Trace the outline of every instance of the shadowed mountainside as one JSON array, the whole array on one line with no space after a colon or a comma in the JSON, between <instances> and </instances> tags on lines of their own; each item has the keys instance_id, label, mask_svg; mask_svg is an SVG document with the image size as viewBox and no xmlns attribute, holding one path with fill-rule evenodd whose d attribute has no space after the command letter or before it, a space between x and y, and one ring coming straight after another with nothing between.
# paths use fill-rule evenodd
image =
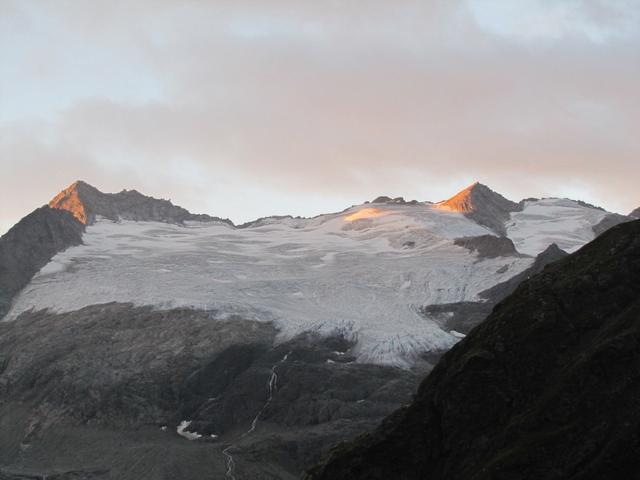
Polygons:
<instances>
[{"instance_id":1,"label":"shadowed mountainside","mask_svg":"<svg viewBox=\"0 0 640 480\"><path fill-rule=\"evenodd\" d=\"M52 209L47 206L43 206L25 217L0 238L0 319L7 313L13 298L29 281L33 275L49 262L55 254L71 246L81 244L84 226L67 211Z\"/></svg>"},{"instance_id":2,"label":"shadowed mountainside","mask_svg":"<svg viewBox=\"0 0 640 480\"><path fill-rule=\"evenodd\" d=\"M375 431L334 449L327 461L313 469L306 478L315 480L366 479L564 479L637 478L640 470L640 349L640 220L616 226L574 254L547 267L544 271L520 285L510 297L496 306L490 317L445 355L424 382L412 404L388 417Z\"/></svg>"},{"instance_id":3,"label":"shadowed mountainside","mask_svg":"<svg viewBox=\"0 0 640 480\"><path fill-rule=\"evenodd\" d=\"M615 213L610 213L603 218L600 222L591 228L597 237L609 229L618 224L627 222L631 221L636 217L622 215Z\"/></svg>"},{"instance_id":4,"label":"shadowed mountainside","mask_svg":"<svg viewBox=\"0 0 640 480\"><path fill-rule=\"evenodd\" d=\"M16 480L54 478L61 480L92 478L127 480L160 479L225 478L226 465L223 450L233 444L236 479L295 479L334 444L374 427L382 418L410 400L420 378L417 373L390 367L355 363L351 343L338 336L321 338L310 333L274 345L277 331L272 324L240 319L218 320L211 318L211 313L188 309L158 310L113 302L59 314L43 311L25 313L13 322L0 322L0 479ZM188 431L202 436L190 441L175 430L182 421L191 421ZM269 384L274 388L273 399L266 404ZM255 420L255 430L249 435L244 435ZM278 382L269 380L275 370Z\"/></svg>"}]
</instances>

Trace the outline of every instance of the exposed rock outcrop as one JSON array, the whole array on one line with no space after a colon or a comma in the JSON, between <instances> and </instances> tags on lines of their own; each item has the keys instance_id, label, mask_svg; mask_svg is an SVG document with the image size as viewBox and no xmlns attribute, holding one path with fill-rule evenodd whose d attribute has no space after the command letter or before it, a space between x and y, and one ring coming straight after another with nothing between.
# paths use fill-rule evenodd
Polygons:
<instances>
[{"instance_id":1,"label":"exposed rock outcrop","mask_svg":"<svg viewBox=\"0 0 640 480\"><path fill-rule=\"evenodd\" d=\"M629 217L631 217L635 219L640 219L640 207L638 208L637 208L631 212L630 211Z\"/></svg>"},{"instance_id":2,"label":"exposed rock outcrop","mask_svg":"<svg viewBox=\"0 0 640 480\"><path fill-rule=\"evenodd\" d=\"M512 241L506 237L499 237L492 235L483 235L472 237L462 237L454 240L454 244L466 248L471 251L477 253L478 257L483 258L493 258L519 255Z\"/></svg>"},{"instance_id":3,"label":"exposed rock outcrop","mask_svg":"<svg viewBox=\"0 0 640 480\"><path fill-rule=\"evenodd\" d=\"M389 204L412 205L417 205L419 201L415 200L406 201L403 197L397 197L393 198L386 196L379 196L372 200L370 203L377 204ZM365 202L366 204L370 202Z\"/></svg>"},{"instance_id":4,"label":"exposed rock outcrop","mask_svg":"<svg viewBox=\"0 0 640 480\"><path fill-rule=\"evenodd\" d=\"M390 416L374 432L336 448L326 462L311 471L309 479L455 479L635 479L640 472L640 413L637 408L640 396L640 220L613 227L591 243L520 285L513 294L495 308L490 317L445 355L422 384L413 403Z\"/></svg>"}]
</instances>

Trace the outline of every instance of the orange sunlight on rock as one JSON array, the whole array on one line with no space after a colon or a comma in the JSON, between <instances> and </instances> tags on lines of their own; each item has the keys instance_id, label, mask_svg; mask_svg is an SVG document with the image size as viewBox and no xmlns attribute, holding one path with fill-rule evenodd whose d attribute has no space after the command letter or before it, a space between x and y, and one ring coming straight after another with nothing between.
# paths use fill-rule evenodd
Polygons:
<instances>
[{"instance_id":1,"label":"orange sunlight on rock","mask_svg":"<svg viewBox=\"0 0 640 480\"><path fill-rule=\"evenodd\" d=\"M344 220L348 222L351 222L362 219L382 217L393 213L389 211L383 211L377 208L364 208L352 214L345 217Z\"/></svg>"},{"instance_id":2,"label":"orange sunlight on rock","mask_svg":"<svg viewBox=\"0 0 640 480\"><path fill-rule=\"evenodd\" d=\"M453 197L443 202L438 203L433 207L439 210L463 213L469 213L475 210L473 199L473 195L474 189L478 188L478 181L460 192Z\"/></svg>"},{"instance_id":3,"label":"orange sunlight on rock","mask_svg":"<svg viewBox=\"0 0 640 480\"><path fill-rule=\"evenodd\" d=\"M77 182L72 185L58 194L58 195L49 202L49 207L52 208L66 210L73 214L74 217L83 224L87 226L88 220L83 202L80 200L77 189Z\"/></svg>"}]
</instances>

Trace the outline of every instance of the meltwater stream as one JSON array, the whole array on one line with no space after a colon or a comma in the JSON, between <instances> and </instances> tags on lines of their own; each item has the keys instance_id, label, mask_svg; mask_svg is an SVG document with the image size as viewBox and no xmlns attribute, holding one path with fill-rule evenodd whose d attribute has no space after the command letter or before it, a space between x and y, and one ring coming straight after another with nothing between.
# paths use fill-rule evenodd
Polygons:
<instances>
[{"instance_id":1,"label":"meltwater stream","mask_svg":"<svg viewBox=\"0 0 640 480\"><path fill-rule=\"evenodd\" d=\"M237 443L249 435L255 430L258 421L261 415L270 403L272 400L274 392L277 386L277 380L278 376L276 370L278 366L286 361L291 352L287 352L282 359L271 367L271 374L267 383L268 395L267 399L262 407L252 421L250 428L246 431L233 443L224 449L222 452L226 459L226 477L232 480L237 480L235 476L235 463L231 451L237 447Z\"/></svg>"}]
</instances>

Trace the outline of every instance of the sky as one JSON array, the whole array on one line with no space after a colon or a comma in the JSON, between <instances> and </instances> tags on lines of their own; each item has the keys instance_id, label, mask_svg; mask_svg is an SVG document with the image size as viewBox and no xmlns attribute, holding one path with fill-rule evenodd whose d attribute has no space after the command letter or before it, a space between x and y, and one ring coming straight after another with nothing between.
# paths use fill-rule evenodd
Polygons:
<instances>
[{"instance_id":1,"label":"sky","mask_svg":"<svg viewBox=\"0 0 640 480\"><path fill-rule=\"evenodd\" d=\"M208 213L241 222L272 214L314 215L338 210L383 195L434 201L446 199L477 179L511 199L552 196L581 199L624 214L640 205L640 0L324 0L218 0L0 1L0 233L79 178L109 193L131 188L176 203L196 213Z\"/></svg>"}]
</instances>

